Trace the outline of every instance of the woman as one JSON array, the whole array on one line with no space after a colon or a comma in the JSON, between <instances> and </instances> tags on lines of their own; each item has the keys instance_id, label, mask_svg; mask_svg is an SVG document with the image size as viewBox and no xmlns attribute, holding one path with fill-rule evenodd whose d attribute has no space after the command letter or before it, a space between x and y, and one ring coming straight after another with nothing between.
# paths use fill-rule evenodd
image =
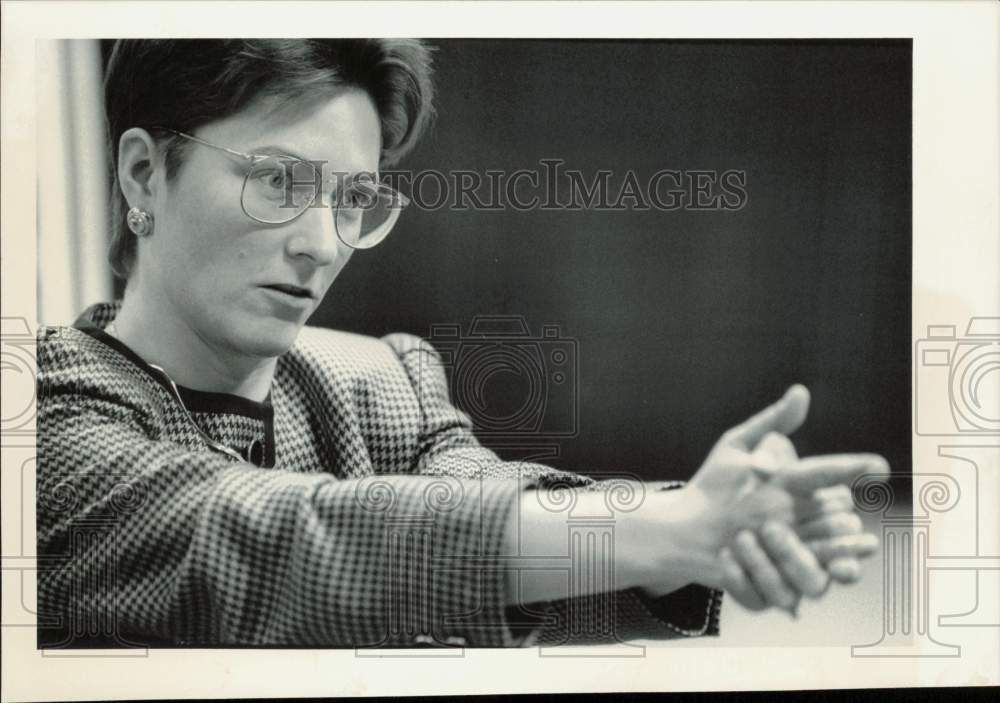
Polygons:
<instances>
[{"instance_id":1,"label":"woman","mask_svg":"<svg viewBox=\"0 0 1000 703\"><path fill-rule=\"evenodd\" d=\"M805 419L809 394L795 386L781 401L724 435L690 483L655 492L634 483L600 482L533 464L504 462L476 442L467 417L451 405L438 358L431 347L406 334L376 339L303 326L355 249L373 247L393 229L406 197L378 183L377 173L410 150L431 118L429 49L415 40L118 41L106 76L106 105L116 177L119 228L112 239L111 262L126 284L122 302L93 306L70 328L42 329L39 347L39 548L49 565L39 575L40 638L50 646L93 643L127 645L504 646L715 634L722 588L751 608L794 607L801 595L820 596L831 580L853 581L874 537L863 533L845 485L863 471L885 471L875 455L838 455L799 460L786 436ZM568 516L557 507L572 489L575 511L615 518L614 550L543 560L566 552ZM566 585L566 569L604 576ZM620 503L623 486L635 500Z\"/></svg>"}]
</instances>

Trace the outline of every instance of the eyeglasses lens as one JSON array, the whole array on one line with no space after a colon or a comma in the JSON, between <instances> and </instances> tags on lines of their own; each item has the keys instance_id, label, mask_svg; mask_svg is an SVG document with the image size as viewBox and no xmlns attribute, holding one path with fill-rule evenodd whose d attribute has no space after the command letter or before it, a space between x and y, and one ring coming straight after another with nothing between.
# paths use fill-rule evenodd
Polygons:
<instances>
[{"instance_id":1,"label":"eyeglasses lens","mask_svg":"<svg viewBox=\"0 0 1000 703\"><path fill-rule=\"evenodd\" d=\"M387 186L369 181L364 180L351 183L345 189L337 204L335 221L338 235L345 243L354 248L369 248L379 243L391 230L407 200L402 194Z\"/></svg>"},{"instance_id":2,"label":"eyeglasses lens","mask_svg":"<svg viewBox=\"0 0 1000 703\"><path fill-rule=\"evenodd\" d=\"M282 223L292 220L311 204L321 183L318 169L312 163L280 157L270 157L254 163L245 180L242 196L243 207L247 214L257 220L269 223Z\"/></svg>"},{"instance_id":3,"label":"eyeglasses lens","mask_svg":"<svg viewBox=\"0 0 1000 703\"><path fill-rule=\"evenodd\" d=\"M258 221L275 224L291 221L309 207L328 205L316 194L322 186L322 173L316 164L282 157L270 157L254 163L245 180L242 196L242 205L248 215ZM369 248L379 243L391 230L408 199L393 188L376 182L367 177L361 177L345 184L330 204L335 211L335 223L337 234L345 244L354 248Z\"/></svg>"}]
</instances>

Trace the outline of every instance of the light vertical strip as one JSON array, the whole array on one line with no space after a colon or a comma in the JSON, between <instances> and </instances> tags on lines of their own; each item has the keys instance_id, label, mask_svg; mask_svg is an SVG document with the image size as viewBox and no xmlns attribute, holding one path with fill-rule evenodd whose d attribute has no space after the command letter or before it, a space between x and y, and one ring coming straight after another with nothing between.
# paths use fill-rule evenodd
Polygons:
<instances>
[{"instance_id":1,"label":"light vertical strip","mask_svg":"<svg viewBox=\"0 0 1000 703\"><path fill-rule=\"evenodd\" d=\"M38 251L38 317L41 324L70 324L85 305L110 298L112 292L110 271L105 256L109 232L108 209L108 175L101 85L102 71L99 42L93 40L64 40L60 41L39 41L37 45L38 124L37 141L38 167L37 192Z\"/></svg>"},{"instance_id":2,"label":"light vertical strip","mask_svg":"<svg viewBox=\"0 0 1000 703\"><path fill-rule=\"evenodd\" d=\"M71 171L74 180L75 206L77 295L74 314L87 305L109 300L112 295L112 277L106 255L110 231L110 224L108 211L110 174L107 154L102 81L103 70L99 42L95 40L76 40L66 42L67 74L70 78L67 92L73 117L73 133L70 142L73 148L73 167Z\"/></svg>"}]
</instances>

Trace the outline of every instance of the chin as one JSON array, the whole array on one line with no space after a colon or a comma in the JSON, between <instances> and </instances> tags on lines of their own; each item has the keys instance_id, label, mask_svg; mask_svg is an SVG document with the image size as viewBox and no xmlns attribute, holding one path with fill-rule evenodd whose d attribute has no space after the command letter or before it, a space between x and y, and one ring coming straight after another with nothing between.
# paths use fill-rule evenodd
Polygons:
<instances>
[{"instance_id":1,"label":"chin","mask_svg":"<svg viewBox=\"0 0 1000 703\"><path fill-rule=\"evenodd\" d=\"M241 352L246 355L261 357L277 357L291 349L303 324L275 320L265 324L258 324L243 330L232 339Z\"/></svg>"}]
</instances>

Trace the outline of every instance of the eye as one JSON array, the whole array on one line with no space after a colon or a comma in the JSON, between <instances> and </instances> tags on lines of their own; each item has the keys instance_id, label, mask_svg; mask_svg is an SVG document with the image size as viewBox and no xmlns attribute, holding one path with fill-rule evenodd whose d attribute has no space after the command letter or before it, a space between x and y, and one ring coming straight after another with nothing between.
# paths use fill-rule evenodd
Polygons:
<instances>
[{"instance_id":1,"label":"eye","mask_svg":"<svg viewBox=\"0 0 1000 703\"><path fill-rule=\"evenodd\" d=\"M261 170L256 176L258 182L270 189L283 192L287 187L288 183L288 179L284 168L275 167Z\"/></svg>"}]
</instances>

